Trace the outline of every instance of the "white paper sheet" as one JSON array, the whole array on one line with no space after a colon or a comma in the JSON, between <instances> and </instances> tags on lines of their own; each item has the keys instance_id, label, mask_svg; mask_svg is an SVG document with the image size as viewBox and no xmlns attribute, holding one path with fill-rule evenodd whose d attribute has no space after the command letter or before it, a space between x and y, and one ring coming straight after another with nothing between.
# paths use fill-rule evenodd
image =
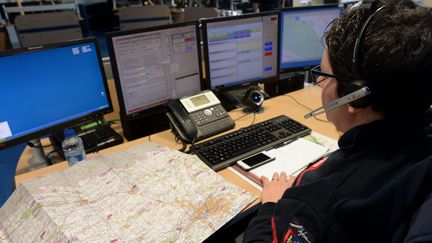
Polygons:
<instances>
[{"instance_id":1,"label":"white paper sheet","mask_svg":"<svg viewBox=\"0 0 432 243\"><path fill-rule=\"evenodd\" d=\"M275 172L286 172L288 176L297 172L301 169L307 166L308 164L317 160L323 156L328 152L328 148L318 144L302 138L300 138L293 142L282 147L281 147L267 151L268 153L276 158L274 161L270 162L250 171L259 177L264 176L271 178Z\"/></svg>"}]
</instances>

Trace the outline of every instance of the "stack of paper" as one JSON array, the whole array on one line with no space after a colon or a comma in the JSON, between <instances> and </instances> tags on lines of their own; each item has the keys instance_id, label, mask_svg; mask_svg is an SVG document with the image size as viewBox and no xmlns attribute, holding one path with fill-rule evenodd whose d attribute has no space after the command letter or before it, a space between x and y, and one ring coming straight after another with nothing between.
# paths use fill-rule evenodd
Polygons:
<instances>
[{"instance_id":1,"label":"stack of paper","mask_svg":"<svg viewBox=\"0 0 432 243\"><path fill-rule=\"evenodd\" d=\"M284 172L288 175L295 175L299 173L310 164L329 154L338 148L336 141L313 131L311 134L280 147L267 151L267 153L276 158L275 160L250 171L245 171L236 165L231 167L233 171L243 177L247 181L259 189L261 189L262 184L260 180L261 175L270 179L275 172Z\"/></svg>"},{"instance_id":2,"label":"stack of paper","mask_svg":"<svg viewBox=\"0 0 432 243\"><path fill-rule=\"evenodd\" d=\"M328 152L328 148L325 147L305 139L301 138L285 146L273 149L266 152L277 159L271 162L250 171L258 177L264 176L268 178L272 178L272 175L276 172L286 172L287 175L291 175L297 172L308 165L308 164L317 160Z\"/></svg>"}]
</instances>

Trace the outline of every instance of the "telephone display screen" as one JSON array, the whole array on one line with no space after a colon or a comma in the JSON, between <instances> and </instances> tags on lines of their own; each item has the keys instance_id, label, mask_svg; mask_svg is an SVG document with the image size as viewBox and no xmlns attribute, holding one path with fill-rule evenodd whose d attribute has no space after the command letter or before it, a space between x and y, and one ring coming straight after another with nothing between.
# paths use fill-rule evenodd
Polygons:
<instances>
[{"instance_id":1,"label":"telephone display screen","mask_svg":"<svg viewBox=\"0 0 432 243\"><path fill-rule=\"evenodd\" d=\"M190 99L192 103L196 106L200 106L211 102L210 101L205 95L199 95L201 96L196 96Z\"/></svg>"},{"instance_id":2,"label":"telephone display screen","mask_svg":"<svg viewBox=\"0 0 432 243\"><path fill-rule=\"evenodd\" d=\"M242 160L243 162L244 163L251 167L252 167L263 162L271 159L270 157L262 153L260 153L253 156Z\"/></svg>"}]
</instances>

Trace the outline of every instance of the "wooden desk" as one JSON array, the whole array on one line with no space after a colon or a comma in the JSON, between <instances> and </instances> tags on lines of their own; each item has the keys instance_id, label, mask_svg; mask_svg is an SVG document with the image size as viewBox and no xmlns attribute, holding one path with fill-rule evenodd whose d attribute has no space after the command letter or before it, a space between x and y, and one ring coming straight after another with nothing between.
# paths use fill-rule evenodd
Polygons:
<instances>
[{"instance_id":1,"label":"wooden desk","mask_svg":"<svg viewBox=\"0 0 432 243\"><path fill-rule=\"evenodd\" d=\"M251 125L253 123L257 123L274 117L283 114L288 116L308 126L313 130L334 139L338 139L339 135L331 123L319 121L312 118L305 120L303 116L310 110L297 103L294 99L306 106L312 108L318 108L321 104L321 88L315 86L300 90L281 96L266 100L263 105L264 109L263 113L255 115L251 114L245 116L241 109L234 110L230 112L230 116L236 121L236 126L234 130ZM140 143L150 141L177 149L182 146L176 143L172 132L167 130L156 134L128 142L122 144L114 147L108 148L99 153L107 153L121 151ZM67 162L62 162L57 164L19 175L15 176L16 185L19 185L22 181L46 174L55 171L63 170L67 168ZM223 177L230 181L259 196L260 192L257 189L239 177L230 170L225 169L217 172ZM322 115L318 117L325 120L325 115ZM233 131L231 130L226 133Z\"/></svg>"}]
</instances>

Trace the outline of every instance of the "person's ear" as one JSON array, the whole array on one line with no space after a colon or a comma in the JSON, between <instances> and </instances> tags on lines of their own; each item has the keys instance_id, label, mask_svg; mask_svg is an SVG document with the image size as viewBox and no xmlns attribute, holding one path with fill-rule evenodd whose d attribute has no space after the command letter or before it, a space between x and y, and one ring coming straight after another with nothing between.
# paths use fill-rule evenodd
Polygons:
<instances>
[{"instance_id":1,"label":"person's ear","mask_svg":"<svg viewBox=\"0 0 432 243\"><path fill-rule=\"evenodd\" d=\"M350 114L354 114L358 113L364 109L365 108L355 108L349 105L348 106L348 111Z\"/></svg>"}]
</instances>

